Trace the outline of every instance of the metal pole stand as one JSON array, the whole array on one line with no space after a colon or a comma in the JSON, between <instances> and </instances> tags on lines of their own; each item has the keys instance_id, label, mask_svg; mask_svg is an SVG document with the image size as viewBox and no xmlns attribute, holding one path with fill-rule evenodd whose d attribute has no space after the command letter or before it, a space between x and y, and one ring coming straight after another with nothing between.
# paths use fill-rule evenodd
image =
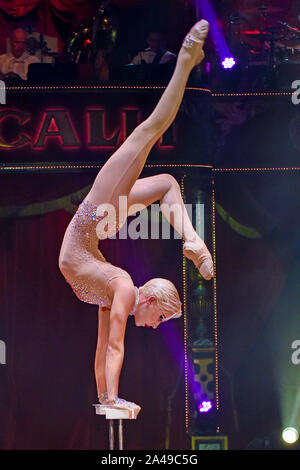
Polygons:
<instances>
[{"instance_id":1,"label":"metal pole stand","mask_svg":"<svg viewBox=\"0 0 300 470\"><path fill-rule=\"evenodd\" d=\"M130 410L123 409L111 408L104 405L98 404L94 404L95 410L97 415L103 415L109 422L109 446L110 450L114 450L114 420L118 420L118 430L119 450L123 450L123 419L135 419L137 418L132 418Z\"/></svg>"}]
</instances>

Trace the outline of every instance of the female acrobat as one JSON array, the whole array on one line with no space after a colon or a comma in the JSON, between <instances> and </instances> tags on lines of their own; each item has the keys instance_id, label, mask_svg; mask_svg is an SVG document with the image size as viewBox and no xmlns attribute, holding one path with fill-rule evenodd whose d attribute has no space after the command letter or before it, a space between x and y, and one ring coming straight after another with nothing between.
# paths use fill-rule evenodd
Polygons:
<instances>
[{"instance_id":1,"label":"female acrobat","mask_svg":"<svg viewBox=\"0 0 300 470\"><path fill-rule=\"evenodd\" d=\"M103 166L97 175L91 189L78 208L66 230L59 256L59 267L63 275L79 299L85 302L99 305L98 318L98 339L94 366L99 402L106 406L129 409L135 418L140 410L139 406L118 397L119 378L124 358L124 338L128 315L133 315L136 326L147 326L155 328L161 323L181 316L181 302L176 288L172 282L161 278L151 279L142 286L135 286L130 275L122 269L109 263L98 249L99 239L109 236L118 231L128 216L137 212L136 205L148 206L159 199L161 208L171 224L184 240L183 252L186 257L192 260L204 278L209 281L213 276L213 260L204 242L195 231L184 206L179 186L175 178L167 173L143 178L139 178L151 148L164 133L174 120L182 100L189 75L194 66L200 63L204 58L203 45L209 29L208 21L202 20L195 24L185 38L180 49L173 75L152 114L136 128ZM113 223L108 210L102 210L109 205L114 208L119 222ZM119 196L128 198L126 213L119 207ZM177 203L179 216L175 217L166 209ZM108 230L99 232L99 228L105 217Z\"/></svg>"}]
</instances>

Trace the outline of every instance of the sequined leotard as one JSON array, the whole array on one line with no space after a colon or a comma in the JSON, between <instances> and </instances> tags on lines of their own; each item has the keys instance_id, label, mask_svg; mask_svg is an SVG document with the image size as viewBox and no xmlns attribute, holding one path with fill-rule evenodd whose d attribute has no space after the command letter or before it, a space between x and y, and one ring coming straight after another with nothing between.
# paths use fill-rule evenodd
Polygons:
<instances>
[{"instance_id":1,"label":"sequined leotard","mask_svg":"<svg viewBox=\"0 0 300 470\"><path fill-rule=\"evenodd\" d=\"M59 259L60 268L66 280L70 285L78 298L86 303L97 304L103 307L111 307L111 301L107 294L107 285L110 280L117 277L125 277L132 280L129 274L122 269L113 265L106 260L98 248L98 244L99 240L96 233L96 227L101 217L96 215L97 206L85 198L79 206L76 212L66 230L60 252Z\"/></svg>"}]
</instances>

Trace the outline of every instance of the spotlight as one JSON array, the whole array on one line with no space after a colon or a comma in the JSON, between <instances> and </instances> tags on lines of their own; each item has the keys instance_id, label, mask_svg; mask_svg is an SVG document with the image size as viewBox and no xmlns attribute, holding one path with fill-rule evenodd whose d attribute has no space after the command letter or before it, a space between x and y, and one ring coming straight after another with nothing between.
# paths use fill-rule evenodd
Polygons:
<instances>
[{"instance_id":1,"label":"spotlight","mask_svg":"<svg viewBox=\"0 0 300 470\"><path fill-rule=\"evenodd\" d=\"M209 401L203 401L199 404L198 409L199 412L201 413L205 413L211 410L212 408L212 402L208 400Z\"/></svg>"},{"instance_id":2,"label":"spotlight","mask_svg":"<svg viewBox=\"0 0 300 470\"><path fill-rule=\"evenodd\" d=\"M289 444L293 444L298 440L299 436L299 432L295 428L291 427L288 427L284 429L282 433L282 438L284 441L285 442Z\"/></svg>"},{"instance_id":3,"label":"spotlight","mask_svg":"<svg viewBox=\"0 0 300 470\"><path fill-rule=\"evenodd\" d=\"M236 64L236 62L234 58L232 57L228 58L226 58L222 61L222 65L224 69L229 69L233 68Z\"/></svg>"}]
</instances>

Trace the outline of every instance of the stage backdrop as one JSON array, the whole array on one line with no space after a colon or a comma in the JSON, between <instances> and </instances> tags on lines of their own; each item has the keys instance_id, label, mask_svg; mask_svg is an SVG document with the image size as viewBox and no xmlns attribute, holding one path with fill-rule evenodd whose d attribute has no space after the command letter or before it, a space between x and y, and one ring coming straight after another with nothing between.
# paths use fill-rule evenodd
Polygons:
<instances>
[{"instance_id":1,"label":"stage backdrop","mask_svg":"<svg viewBox=\"0 0 300 470\"><path fill-rule=\"evenodd\" d=\"M95 416L92 404L98 402L93 367L97 336L98 307L79 301L59 271L58 264L59 251L65 230L77 206L90 189L94 175L83 173L69 173L36 174L32 175L16 174L1 176L1 206L0 210L1 234L0 248L1 272L1 324L0 337L6 346L6 361L1 367L1 435L1 449L106 449L108 432L105 420ZM127 449L147 449L190 448L186 433L185 410L185 318L181 318L161 325L157 330L135 327L133 319L129 317L125 341L125 358L120 380L119 396L140 404L143 410L135 423L126 423L125 445ZM167 231L162 232L161 223L156 213L151 213L151 229L160 234L158 239L110 239L100 242L100 249L109 261L127 270L138 287L155 276L169 279L177 286L184 308L182 241L171 229L169 239ZM143 176L169 171L181 183L184 178L189 194L203 186L205 192L211 178L207 169L198 182L203 169L183 167L169 168L158 166L144 169ZM188 331L188 336L195 340L195 331ZM212 298L213 283L207 288ZM211 201L208 193L207 203L210 211ZM129 217L129 230L134 217ZM200 232L204 229L201 217ZM187 197L186 204L194 202Z\"/></svg>"},{"instance_id":2,"label":"stage backdrop","mask_svg":"<svg viewBox=\"0 0 300 470\"><path fill-rule=\"evenodd\" d=\"M298 365L292 362L292 342L299 339L299 205L299 106L292 103L291 96L250 96L229 97L213 96L210 118L197 111L198 105L187 93L176 122L192 120L192 128L197 129L196 123L209 122L209 127L202 129L203 140L193 131L194 138L187 145L179 144L180 152L170 148L154 148L148 161L159 164L158 158L172 165L172 160L214 164L216 202L217 301L218 309L221 432L229 435L229 448L245 448L254 438L268 436L294 419L299 420ZM6 209L1 218L1 339L7 343L7 365L0 365L2 389L1 414L3 425L0 432L2 448L98 448L107 442L89 405L96 399L92 365L96 339L96 307L78 302L58 271L57 258L64 231L75 207L93 180L96 168L75 171L73 163L69 168L62 162L74 163L73 156L79 157L79 162L96 163L106 158L114 149L89 149L82 105L77 114L75 103L70 114L82 124L76 129L83 147L66 149L59 144L59 137L49 138L49 145L34 151L32 144L39 131L43 109L33 114L28 122L11 117L14 127L1 119L1 144L14 145L16 139L30 137L22 149L1 148L1 207ZM126 398L140 403L144 411L145 427L139 422L128 425L127 448L155 448L185 448L184 415L184 382L176 353L163 338L163 332L172 328L172 341L182 337L181 322L176 320L156 331L137 329L129 322L126 343L128 353L121 381L121 390L127 390L129 382L132 392ZM181 241L153 241L151 252L138 239L128 251L120 242L103 242L103 252L124 267L135 266L137 283L145 281L146 273L169 276L179 286L178 265L181 261ZM61 171L17 170L15 166L38 166L40 161L60 164ZM175 389L172 428L168 428L165 401ZM44 214L45 203L71 195L68 211L52 203ZM31 110L28 98L14 101L13 108ZM96 94L96 98L86 95L89 101L100 106L105 98ZM133 100L115 101L126 106L135 106L139 91ZM53 120L48 131L57 132L57 121ZM155 404L162 412L154 414L152 406L155 392ZM67 99L75 95L60 95L64 107ZM24 207L29 205L35 211L29 216ZM167 429L172 429L169 445L166 437ZM109 133L118 130L118 126L108 126ZM120 109L112 118L119 122ZM5 114L12 104L0 108ZM75 135L70 125L68 137ZM104 130L106 140L113 136ZM207 138L213 129L215 138ZM147 361L140 354L141 350L146 353ZM196 151L204 145L205 152ZM28 124L27 133L21 128ZM15 364L10 373L9 364ZM149 391L148 382L154 383Z\"/></svg>"},{"instance_id":3,"label":"stage backdrop","mask_svg":"<svg viewBox=\"0 0 300 470\"><path fill-rule=\"evenodd\" d=\"M277 449L280 444L280 435L283 427L300 423L299 390L299 342L298 347L298 363L291 359L296 352L294 341L300 340L299 329L300 225L299 221L300 201L299 170L215 172L216 195L217 205L216 209L217 255L217 282L219 333L219 367L221 420L229 436L229 448L244 449L255 439L269 439Z\"/></svg>"}]
</instances>

